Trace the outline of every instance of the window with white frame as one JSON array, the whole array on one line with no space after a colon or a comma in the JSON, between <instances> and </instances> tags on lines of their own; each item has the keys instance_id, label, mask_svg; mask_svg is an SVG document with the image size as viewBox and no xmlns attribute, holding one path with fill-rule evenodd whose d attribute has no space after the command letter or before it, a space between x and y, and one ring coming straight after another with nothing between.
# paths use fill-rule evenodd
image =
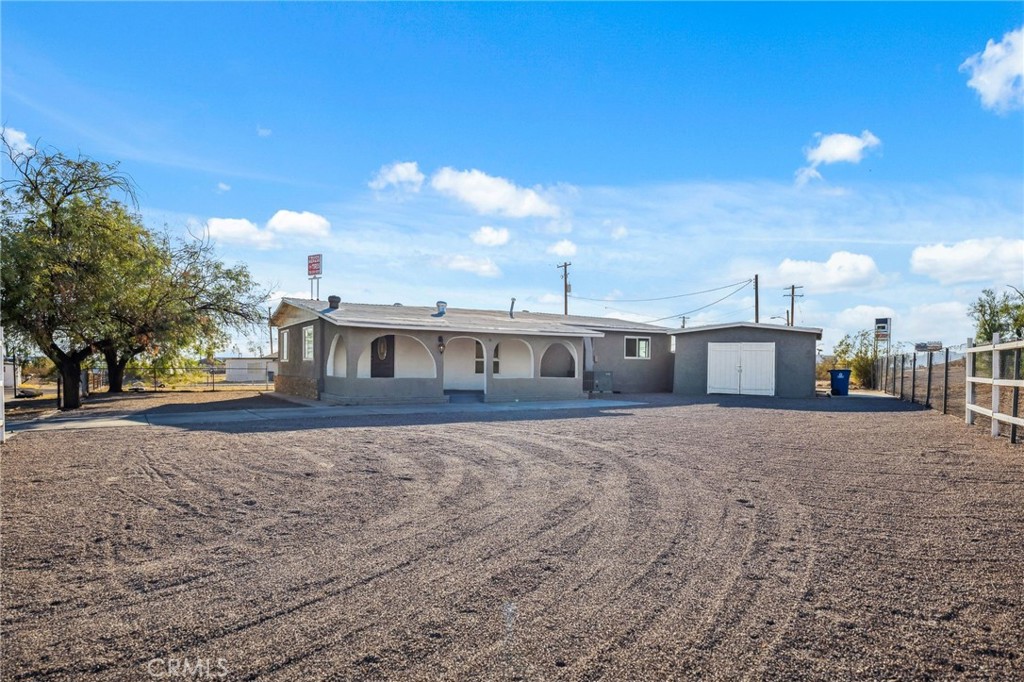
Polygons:
<instances>
[{"instance_id":1,"label":"window with white frame","mask_svg":"<svg viewBox=\"0 0 1024 682\"><path fill-rule=\"evenodd\" d=\"M627 359L650 359L651 355L650 342L650 337L627 337L625 339L625 348L624 357Z\"/></svg>"},{"instance_id":2,"label":"window with white frame","mask_svg":"<svg viewBox=\"0 0 1024 682\"><path fill-rule=\"evenodd\" d=\"M287 362L289 359L289 330L281 330L279 337L279 344L280 358L282 362Z\"/></svg>"},{"instance_id":3,"label":"window with white frame","mask_svg":"<svg viewBox=\"0 0 1024 682\"><path fill-rule=\"evenodd\" d=\"M313 360L314 348L314 326L305 326L303 329L303 360Z\"/></svg>"},{"instance_id":4,"label":"window with white frame","mask_svg":"<svg viewBox=\"0 0 1024 682\"><path fill-rule=\"evenodd\" d=\"M475 357L475 374L484 374L485 361L484 354L484 350L482 344L478 341L476 342Z\"/></svg>"}]
</instances>

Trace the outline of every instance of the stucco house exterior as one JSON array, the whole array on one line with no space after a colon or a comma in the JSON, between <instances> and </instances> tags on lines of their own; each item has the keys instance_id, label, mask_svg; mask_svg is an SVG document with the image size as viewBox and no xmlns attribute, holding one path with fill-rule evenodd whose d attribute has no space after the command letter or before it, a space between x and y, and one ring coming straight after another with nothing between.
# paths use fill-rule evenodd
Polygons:
<instances>
[{"instance_id":1,"label":"stucco house exterior","mask_svg":"<svg viewBox=\"0 0 1024 682\"><path fill-rule=\"evenodd\" d=\"M689 396L717 394L733 394L801 398L815 397L816 342L822 338L822 329L750 323L734 323L687 328L670 332L676 339L674 393Z\"/></svg>"},{"instance_id":2,"label":"stucco house exterior","mask_svg":"<svg viewBox=\"0 0 1024 682\"><path fill-rule=\"evenodd\" d=\"M326 301L285 298L271 317L279 335L278 370L275 376L275 390L282 393L343 404L448 402L453 395L468 393L488 402L585 398L583 378L586 371L614 372L615 389L628 392L671 391L673 362L666 328L618 320L524 312L457 309L440 302L434 307L343 303L333 295Z\"/></svg>"}]
</instances>

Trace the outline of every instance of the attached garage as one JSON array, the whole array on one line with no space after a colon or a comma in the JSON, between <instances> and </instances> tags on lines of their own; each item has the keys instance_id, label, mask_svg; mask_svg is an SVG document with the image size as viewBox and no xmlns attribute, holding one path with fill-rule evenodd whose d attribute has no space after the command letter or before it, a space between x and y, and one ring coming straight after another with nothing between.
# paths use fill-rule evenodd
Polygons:
<instances>
[{"instance_id":1,"label":"attached garage","mask_svg":"<svg viewBox=\"0 0 1024 682\"><path fill-rule=\"evenodd\" d=\"M681 395L703 395L722 394L812 398L815 393L816 342L821 339L821 329L747 323L684 328L672 333L676 338L676 352L673 391Z\"/></svg>"}]
</instances>

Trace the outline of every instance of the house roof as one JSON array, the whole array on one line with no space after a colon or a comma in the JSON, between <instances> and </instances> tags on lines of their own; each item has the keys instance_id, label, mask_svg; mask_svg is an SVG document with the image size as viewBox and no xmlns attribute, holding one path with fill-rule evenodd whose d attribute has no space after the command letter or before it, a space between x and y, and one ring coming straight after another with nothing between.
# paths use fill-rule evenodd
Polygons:
<instances>
[{"instance_id":1,"label":"house roof","mask_svg":"<svg viewBox=\"0 0 1024 682\"><path fill-rule=\"evenodd\" d=\"M333 310L326 301L290 298L284 298L271 319L276 323L285 317L285 305L315 315L339 326L434 331L451 333L456 332L552 336L601 337L607 331L619 331L645 333L667 333L668 329L651 325L608 318L560 315L517 311L511 318L508 311L477 310L447 307L444 317L433 317L438 312L436 307L343 303Z\"/></svg>"},{"instance_id":2,"label":"house roof","mask_svg":"<svg viewBox=\"0 0 1024 682\"><path fill-rule=\"evenodd\" d=\"M788 333L805 333L814 334L819 341L822 337L822 328L800 327L760 323L739 322L737 323L731 323L712 325L707 325L673 330L669 333L673 335L678 335L726 329L739 328L761 329L766 330Z\"/></svg>"}]
</instances>

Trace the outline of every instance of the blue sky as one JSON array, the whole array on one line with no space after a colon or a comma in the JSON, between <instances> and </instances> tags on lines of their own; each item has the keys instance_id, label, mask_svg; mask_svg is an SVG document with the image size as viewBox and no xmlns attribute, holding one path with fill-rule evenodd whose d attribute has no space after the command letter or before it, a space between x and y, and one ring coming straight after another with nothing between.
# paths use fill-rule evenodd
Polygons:
<instances>
[{"instance_id":1,"label":"blue sky","mask_svg":"<svg viewBox=\"0 0 1024 682\"><path fill-rule=\"evenodd\" d=\"M140 187L140 210L149 226L210 233L226 260L243 262L279 295L308 295L305 255L324 253L323 297L335 292L348 301L504 309L515 295L518 309L561 312L560 262L572 261L570 312L678 324L686 312L688 325L753 319L751 286L703 308L759 273L762 322L787 310L783 286L802 285L795 322L824 328L826 352L842 334L871 326L875 317L892 317L895 340L961 342L973 331L966 309L984 287L1024 286L1024 98L1021 3L648 4L2 3L2 120L9 138L120 162ZM709 289L718 291L658 301L642 301Z\"/></svg>"}]
</instances>

